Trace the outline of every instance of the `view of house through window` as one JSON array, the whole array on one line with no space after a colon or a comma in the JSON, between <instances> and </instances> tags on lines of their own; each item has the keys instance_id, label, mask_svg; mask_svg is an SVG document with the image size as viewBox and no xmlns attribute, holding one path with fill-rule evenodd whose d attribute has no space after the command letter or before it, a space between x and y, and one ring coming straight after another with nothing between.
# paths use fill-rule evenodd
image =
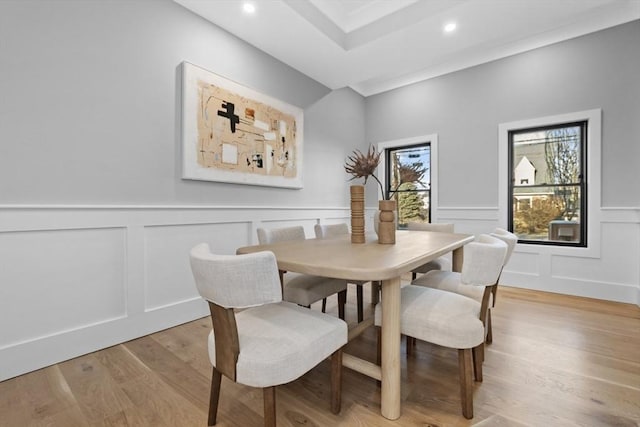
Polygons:
<instances>
[{"instance_id":1,"label":"view of house through window","mask_svg":"<svg viewBox=\"0 0 640 427\"><path fill-rule=\"evenodd\" d=\"M385 181L385 196L397 201L398 228L405 228L408 222L430 222L430 171L431 149L429 142L416 145L385 149L385 170L387 175Z\"/></svg>"},{"instance_id":2,"label":"view of house through window","mask_svg":"<svg viewBox=\"0 0 640 427\"><path fill-rule=\"evenodd\" d=\"M509 188L512 205L509 215L509 227L524 243L540 243L577 246L586 246L586 189L585 164L586 133L587 121L572 123L532 129L515 130L509 131L510 161L510 184Z\"/></svg>"}]
</instances>

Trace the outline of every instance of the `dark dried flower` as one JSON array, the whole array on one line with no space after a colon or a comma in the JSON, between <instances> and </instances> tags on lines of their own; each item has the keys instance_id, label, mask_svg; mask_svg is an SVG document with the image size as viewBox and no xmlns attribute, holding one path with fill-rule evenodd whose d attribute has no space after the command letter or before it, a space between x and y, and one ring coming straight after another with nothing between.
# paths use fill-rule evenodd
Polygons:
<instances>
[{"instance_id":1,"label":"dark dried flower","mask_svg":"<svg viewBox=\"0 0 640 427\"><path fill-rule=\"evenodd\" d=\"M353 177L349 180L360 178L364 178L364 185L370 176L374 178L378 183L381 190L381 194L384 194L382 184L375 174L376 169L380 162L381 152L377 152L375 148L371 146L365 155L359 150L355 150L351 156L349 156L345 165L345 171Z\"/></svg>"},{"instance_id":2,"label":"dark dried flower","mask_svg":"<svg viewBox=\"0 0 640 427\"><path fill-rule=\"evenodd\" d=\"M381 159L381 152L377 152L372 145L364 155L360 150L356 150L348 158L344 167L346 172L353 176L350 180L360 178L364 178L364 184L366 184L369 177L373 177L378 184L382 195L384 195L383 185L375 173ZM395 165L396 170L394 174L395 178L393 181L397 181L395 188L389 190L389 198L396 192L403 183L412 182L424 185L423 180L426 170L420 163L404 164L398 161Z\"/></svg>"}]
</instances>

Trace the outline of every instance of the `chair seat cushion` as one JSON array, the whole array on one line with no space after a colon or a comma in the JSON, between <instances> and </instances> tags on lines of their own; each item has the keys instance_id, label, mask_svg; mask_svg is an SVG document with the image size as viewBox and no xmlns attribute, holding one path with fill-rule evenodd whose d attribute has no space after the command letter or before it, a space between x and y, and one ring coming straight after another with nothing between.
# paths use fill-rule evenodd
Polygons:
<instances>
[{"instance_id":1,"label":"chair seat cushion","mask_svg":"<svg viewBox=\"0 0 640 427\"><path fill-rule=\"evenodd\" d=\"M419 286L409 285L401 288L401 333L425 341L450 348L463 349L473 348L484 342L484 327L479 318L480 304L472 299L455 293ZM375 325L381 326L381 304L377 304L375 310Z\"/></svg>"},{"instance_id":2,"label":"chair seat cushion","mask_svg":"<svg viewBox=\"0 0 640 427\"><path fill-rule=\"evenodd\" d=\"M322 277L291 272L287 272L284 276L283 300L306 306L310 305L339 292L347 289L347 280Z\"/></svg>"},{"instance_id":3,"label":"chair seat cushion","mask_svg":"<svg viewBox=\"0 0 640 427\"><path fill-rule=\"evenodd\" d=\"M462 284L461 281L461 274L457 272L445 271L431 271L411 282L412 285L438 289L466 296L473 299L481 304L485 288L484 286L478 286ZM492 303L492 294L489 301L489 308Z\"/></svg>"},{"instance_id":4,"label":"chair seat cushion","mask_svg":"<svg viewBox=\"0 0 640 427\"><path fill-rule=\"evenodd\" d=\"M236 321L240 349L237 364L236 382L255 387L265 387L288 383L300 377L347 343L347 323L335 317L286 302L281 302L250 308L236 313ZM208 347L211 363L215 367L215 337L212 330L208 342Z\"/></svg>"}]
</instances>

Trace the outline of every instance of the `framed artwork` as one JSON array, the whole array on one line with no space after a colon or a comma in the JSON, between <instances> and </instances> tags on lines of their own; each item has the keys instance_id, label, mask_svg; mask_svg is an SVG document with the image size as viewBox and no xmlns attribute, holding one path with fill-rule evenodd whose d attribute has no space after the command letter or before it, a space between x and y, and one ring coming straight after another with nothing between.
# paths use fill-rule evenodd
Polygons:
<instances>
[{"instance_id":1,"label":"framed artwork","mask_svg":"<svg viewBox=\"0 0 640 427\"><path fill-rule=\"evenodd\" d=\"M303 111L299 108L246 87L188 62L182 62L182 133L183 179L188 179L291 188L302 188Z\"/></svg>"}]
</instances>

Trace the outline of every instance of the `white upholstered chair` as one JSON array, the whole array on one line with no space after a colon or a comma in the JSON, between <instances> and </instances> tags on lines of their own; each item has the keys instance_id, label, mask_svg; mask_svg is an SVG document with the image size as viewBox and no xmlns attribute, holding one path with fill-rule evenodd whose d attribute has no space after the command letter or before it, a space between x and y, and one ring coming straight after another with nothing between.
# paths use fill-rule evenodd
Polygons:
<instances>
[{"instance_id":1,"label":"white upholstered chair","mask_svg":"<svg viewBox=\"0 0 640 427\"><path fill-rule=\"evenodd\" d=\"M434 260L424 264L412 270L412 280L415 280L418 274L424 274L430 271L435 270L452 271L452 263L449 256L442 256ZM407 227L408 230L441 232L454 233L454 223L430 223L408 222Z\"/></svg>"},{"instance_id":2,"label":"white upholstered chair","mask_svg":"<svg viewBox=\"0 0 640 427\"><path fill-rule=\"evenodd\" d=\"M349 226L345 223L339 223L335 224L316 224L314 227L315 236L320 239L340 236L344 235L349 234Z\"/></svg>"},{"instance_id":3,"label":"white upholstered chair","mask_svg":"<svg viewBox=\"0 0 640 427\"><path fill-rule=\"evenodd\" d=\"M401 333L409 337L446 347L458 349L462 412L467 419L473 418L472 369L475 368L475 381L482 381L482 365L485 334L485 326L488 298L484 299L482 304L475 300L460 294L433 288L410 285L401 288ZM481 235L464 247L464 261L459 280L461 286L480 289L490 293L490 286L495 284L500 273L508 246L503 241L488 235ZM378 303L375 312L375 326L381 326L381 307Z\"/></svg>"},{"instance_id":4,"label":"white upholstered chair","mask_svg":"<svg viewBox=\"0 0 640 427\"><path fill-rule=\"evenodd\" d=\"M471 298L481 303L485 294L484 289L477 287L470 287L461 285L461 274L456 272L446 271L431 271L412 281L411 285L430 287L461 294ZM491 235L504 241L507 245L507 251L502 268L508 262L517 242L517 235L497 227ZM487 343L492 343L492 324L490 310L487 314L486 333ZM491 294L489 295L488 308L495 307L495 300L499 275L495 284L491 289ZM466 252L464 262L466 262Z\"/></svg>"},{"instance_id":5,"label":"white upholstered chair","mask_svg":"<svg viewBox=\"0 0 640 427\"><path fill-rule=\"evenodd\" d=\"M314 230L316 238L321 239L330 238L349 234L349 226L345 223L340 223L336 224L317 224L314 226ZM364 314L363 293L363 285L368 282L355 280L349 280L346 282L355 284L357 293L357 321L362 323ZM372 282L371 286L376 290L379 286L378 282Z\"/></svg>"},{"instance_id":6,"label":"white upholstered chair","mask_svg":"<svg viewBox=\"0 0 640 427\"><path fill-rule=\"evenodd\" d=\"M316 302L322 300L322 310L324 313L326 306L326 298L334 294L338 294L338 306L339 318L345 319L344 311L346 300L347 284L346 280L303 274L293 272L289 272L283 275L283 299L307 307ZM260 244L270 244L278 242L297 240L305 240L306 238L303 226L287 227L270 229L258 228L257 230L258 240Z\"/></svg>"},{"instance_id":7,"label":"white upholstered chair","mask_svg":"<svg viewBox=\"0 0 640 427\"><path fill-rule=\"evenodd\" d=\"M508 248L503 265L503 269L508 263L517 243L518 239L517 235L501 228L496 228L491 234L491 236L501 239L507 244ZM496 284L492 289L491 305L489 306L489 310L487 318L487 331L486 344L492 344L492 324L491 309L495 307L498 287ZM502 273L498 279L497 284L499 284Z\"/></svg>"},{"instance_id":8,"label":"white upholstered chair","mask_svg":"<svg viewBox=\"0 0 640 427\"><path fill-rule=\"evenodd\" d=\"M341 378L342 348L347 342L347 326L345 322L332 316L306 309L295 304L283 301L278 270L274 254L268 251L244 255L211 255L208 244L200 244L190 251L191 266L198 292L209 304L213 326L208 338L209 357L213 367L208 421L208 425L215 426L222 374L235 382L249 386L263 388L265 426L276 426L275 386L295 380L330 356L332 361L331 376L331 411L338 414L341 404ZM244 309L236 313L233 309Z\"/></svg>"}]
</instances>

